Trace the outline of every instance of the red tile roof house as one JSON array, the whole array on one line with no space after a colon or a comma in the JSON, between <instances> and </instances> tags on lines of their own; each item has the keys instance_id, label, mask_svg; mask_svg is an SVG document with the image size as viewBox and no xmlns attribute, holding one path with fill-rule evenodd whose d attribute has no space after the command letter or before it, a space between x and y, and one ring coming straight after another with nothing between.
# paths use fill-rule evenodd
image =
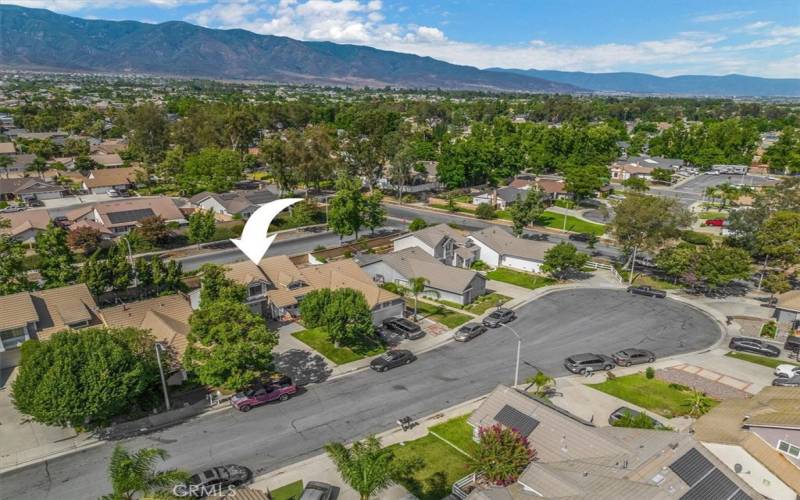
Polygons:
<instances>
[{"instance_id":1,"label":"red tile roof house","mask_svg":"<svg viewBox=\"0 0 800 500\"><path fill-rule=\"evenodd\" d=\"M168 197L142 197L87 204L67 213L68 220L73 223L85 221L92 221L100 224L108 230L115 234L122 234L128 232L137 226L142 219L155 216L161 216L167 223L174 222L181 224L188 223L184 215L172 199Z\"/></svg>"}]
</instances>

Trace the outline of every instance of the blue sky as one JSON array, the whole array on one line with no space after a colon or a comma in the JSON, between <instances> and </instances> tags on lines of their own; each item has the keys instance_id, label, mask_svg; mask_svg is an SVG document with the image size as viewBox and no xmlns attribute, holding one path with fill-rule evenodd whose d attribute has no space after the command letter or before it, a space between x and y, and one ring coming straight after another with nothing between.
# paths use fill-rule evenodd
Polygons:
<instances>
[{"instance_id":1,"label":"blue sky","mask_svg":"<svg viewBox=\"0 0 800 500\"><path fill-rule=\"evenodd\" d=\"M0 2L45 8L80 17L153 22L180 20L215 28L243 28L257 33L280 35L306 40L320 40L368 45L380 48L429 56L451 62L481 67L493 66L599 72L606 71L639 71L668 76L679 74L721 74L736 73L773 77L800 77L800 0L701 1L609 0L451 0L431 1L407 0L0 0Z\"/></svg>"}]
</instances>

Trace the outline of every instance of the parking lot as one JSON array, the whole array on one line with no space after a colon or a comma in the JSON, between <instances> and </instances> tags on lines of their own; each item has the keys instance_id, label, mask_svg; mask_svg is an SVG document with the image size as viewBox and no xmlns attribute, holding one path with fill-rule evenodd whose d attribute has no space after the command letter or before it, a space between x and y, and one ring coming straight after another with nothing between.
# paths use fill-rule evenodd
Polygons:
<instances>
[{"instance_id":1,"label":"parking lot","mask_svg":"<svg viewBox=\"0 0 800 500\"><path fill-rule=\"evenodd\" d=\"M768 177L748 175L734 175L721 174L717 175L699 175L689 180L685 183L675 188L673 190L688 193L692 193L702 197L707 187L720 185L726 183L737 185L758 186L776 184L778 180L773 180Z\"/></svg>"}]
</instances>

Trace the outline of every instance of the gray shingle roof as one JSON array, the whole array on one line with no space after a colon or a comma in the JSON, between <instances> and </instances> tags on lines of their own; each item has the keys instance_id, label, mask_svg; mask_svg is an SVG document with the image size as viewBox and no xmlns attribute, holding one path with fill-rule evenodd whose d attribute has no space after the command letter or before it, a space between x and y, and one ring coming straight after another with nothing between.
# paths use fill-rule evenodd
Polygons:
<instances>
[{"instance_id":1,"label":"gray shingle roof","mask_svg":"<svg viewBox=\"0 0 800 500\"><path fill-rule=\"evenodd\" d=\"M495 226L491 226L482 230L471 233L470 237L475 239L481 242L498 253L503 255L543 261L546 251L553 247L553 244L546 242L517 238L504 229Z\"/></svg>"},{"instance_id":2,"label":"gray shingle roof","mask_svg":"<svg viewBox=\"0 0 800 500\"><path fill-rule=\"evenodd\" d=\"M435 289L462 294L470 285L476 276L480 276L477 272L455 267L448 266L415 246L381 256L381 260L387 265L406 278L425 277L428 281L428 286Z\"/></svg>"}]
</instances>

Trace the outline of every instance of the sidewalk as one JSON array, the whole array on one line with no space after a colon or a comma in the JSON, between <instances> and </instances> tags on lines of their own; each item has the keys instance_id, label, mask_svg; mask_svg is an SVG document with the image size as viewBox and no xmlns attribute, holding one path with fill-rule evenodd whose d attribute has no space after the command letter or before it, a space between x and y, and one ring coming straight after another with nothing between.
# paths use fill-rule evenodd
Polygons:
<instances>
[{"instance_id":1,"label":"sidewalk","mask_svg":"<svg viewBox=\"0 0 800 500\"><path fill-rule=\"evenodd\" d=\"M272 490L296 481L303 481L304 484L310 481L321 481L336 486L340 488L339 500L359 500L358 494L343 482L335 466L326 455L323 453L255 478L249 488L265 491ZM430 427L454 418L471 413L482 403L486 396L480 397L460 404L416 421L417 425L408 431L402 431L399 426L377 435L383 446L388 446L425 437ZM394 485L380 493L381 500L400 500L408 493L401 485Z\"/></svg>"}]
</instances>

